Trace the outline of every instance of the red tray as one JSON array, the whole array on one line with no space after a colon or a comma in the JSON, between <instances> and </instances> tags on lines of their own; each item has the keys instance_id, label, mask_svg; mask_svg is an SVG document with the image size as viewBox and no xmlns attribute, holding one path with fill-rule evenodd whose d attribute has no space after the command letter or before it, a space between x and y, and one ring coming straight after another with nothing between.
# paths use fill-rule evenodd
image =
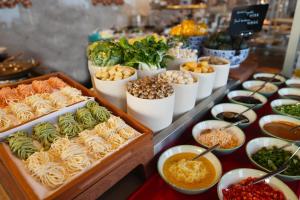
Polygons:
<instances>
[{"instance_id":1,"label":"red tray","mask_svg":"<svg viewBox=\"0 0 300 200\"><path fill-rule=\"evenodd\" d=\"M129 197L130 200L138 200L145 199L149 200L153 199L158 200L164 200L168 199L177 200L182 200L186 199L191 200L218 200L217 191L217 183L215 186L204 193L196 195L188 195L182 194L176 191L166 184L156 171L142 186ZM248 127L244 129L246 136L246 141L244 145L238 150L231 154L218 156L222 164L223 174L233 169L240 168L256 168L251 162L248 158L245 149L247 142L254 138L266 136L262 134L262 133L259 127L258 122L261 117L272 113L270 105L271 101L278 98L278 95L273 95L263 107L256 111L257 116L257 120L252 124ZM173 145L190 144L197 145L197 143L192 139L191 132L192 127L190 127L183 136L183 137L179 139L177 143ZM300 180L295 182L285 182L297 195L300 200ZM209 119L213 119L209 113L203 120Z\"/></svg>"}]
</instances>

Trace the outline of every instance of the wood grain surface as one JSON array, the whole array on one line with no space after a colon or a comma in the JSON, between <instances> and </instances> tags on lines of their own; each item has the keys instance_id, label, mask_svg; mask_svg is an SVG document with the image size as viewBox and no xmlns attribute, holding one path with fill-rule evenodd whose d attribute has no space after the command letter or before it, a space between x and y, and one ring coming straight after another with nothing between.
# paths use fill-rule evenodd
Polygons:
<instances>
[{"instance_id":1,"label":"wood grain surface","mask_svg":"<svg viewBox=\"0 0 300 200\"><path fill-rule=\"evenodd\" d=\"M82 91L83 95L95 97L96 101L100 104L108 108L114 115L119 116L129 125L139 131L142 135L133 140L128 144L118 150L84 173L61 187L45 199L79 199L94 198L98 197L132 170L139 165L146 166L153 157L153 134L151 130L140 123L133 118L117 108L113 105L101 97L65 75L61 73L53 73L50 74L30 79L13 84L6 85L6 86L15 87L19 84L24 83L30 83L34 80L44 80L54 76L59 77L71 86L76 88ZM4 147L4 144L0 144L0 154L2 155L0 159L0 167L1 183L7 192L11 199L38 199L37 195L27 182L13 162L9 158L8 153Z\"/></svg>"}]
</instances>

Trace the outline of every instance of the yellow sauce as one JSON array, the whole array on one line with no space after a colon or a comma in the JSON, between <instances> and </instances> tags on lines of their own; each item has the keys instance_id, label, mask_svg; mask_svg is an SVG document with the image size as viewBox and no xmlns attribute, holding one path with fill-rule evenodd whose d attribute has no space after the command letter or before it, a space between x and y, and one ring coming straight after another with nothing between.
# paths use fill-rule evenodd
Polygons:
<instances>
[{"instance_id":1,"label":"yellow sauce","mask_svg":"<svg viewBox=\"0 0 300 200\"><path fill-rule=\"evenodd\" d=\"M180 153L175 155L174 155L167 159L163 167L163 173L166 179L171 183L179 187L185 188L188 189L196 189L205 188L211 185L215 179L216 175L216 171L214 167L210 161L207 158L203 157L203 156L194 161L190 160L196 156L196 154L194 153ZM183 180L182 177L178 177L179 173L173 170L175 167L173 166L178 166L179 161L181 163L185 163L188 168L188 171L190 170L194 172L195 172L195 178L194 175L188 174L187 175L188 180ZM191 164L196 164L197 166L201 166L200 171L201 169L201 173L199 175L199 169L196 169L191 166ZM194 162L199 162L197 163L192 163Z\"/></svg>"}]
</instances>

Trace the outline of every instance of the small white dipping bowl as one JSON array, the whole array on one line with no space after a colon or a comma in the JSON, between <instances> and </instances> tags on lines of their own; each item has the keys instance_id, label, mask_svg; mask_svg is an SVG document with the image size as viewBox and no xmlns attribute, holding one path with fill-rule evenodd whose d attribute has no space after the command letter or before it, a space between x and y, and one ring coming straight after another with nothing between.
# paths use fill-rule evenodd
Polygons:
<instances>
[{"instance_id":1,"label":"small white dipping bowl","mask_svg":"<svg viewBox=\"0 0 300 200\"><path fill-rule=\"evenodd\" d=\"M289 87L294 88L300 88L300 83L300 79L290 79L286 80L285 84ZM298 87L294 86L293 85L293 84L297 84L298 85L299 83L299 86Z\"/></svg>"},{"instance_id":2,"label":"small white dipping bowl","mask_svg":"<svg viewBox=\"0 0 300 200\"><path fill-rule=\"evenodd\" d=\"M199 123L194 126L192 132L193 137L197 143L207 148L209 148L209 147L201 143L198 139L199 135L201 135L201 132L206 129L221 128L231 124L231 123L223 121L217 120L208 120ZM214 151L217 152L219 154L229 154L240 148L245 142L245 135L243 131L239 128L236 126L234 126L229 128L226 130L230 130L237 138L239 142L238 141L238 146L228 149L220 148L218 148Z\"/></svg>"},{"instance_id":3,"label":"small white dipping bowl","mask_svg":"<svg viewBox=\"0 0 300 200\"><path fill-rule=\"evenodd\" d=\"M223 120L216 117L219 113L226 112L231 112L240 113L249 108L247 107L242 105L231 103L223 103L221 104L216 105L211 109L211 113L215 119L221 120ZM249 122L247 123L242 123L238 125L238 126L242 128L246 127L251 124L255 121L257 117L256 113L252 110L250 110L242 114L243 115L248 118Z\"/></svg>"},{"instance_id":4,"label":"small white dipping bowl","mask_svg":"<svg viewBox=\"0 0 300 200\"><path fill-rule=\"evenodd\" d=\"M256 91L250 88L252 87L255 86L260 86L266 82L263 81L255 80L251 80L249 81L245 81L242 85L244 89L252 91ZM273 89L271 90L273 91L267 92L263 92L259 91L258 93L259 93L265 96L270 96L275 93L278 89L278 88L275 84L269 83L268 83L265 85Z\"/></svg>"},{"instance_id":5,"label":"small white dipping bowl","mask_svg":"<svg viewBox=\"0 0 300 200\"><path fill-rule=\"evenodd\" d=\"M227 94L227 98L228 98L230 102L242 105L249 107L253 106L255 104L249 104L234 100L233 98L239 96L250 96L253 92L245 90L234 90L236 91L232 91ZM258 93L253 94L255 95L251 95L255 98L261 101L263 103L257 105L254 109L255 110L260 108L267 102L267 98L264 96Z\"/></svg>"},{"instance_id":6,"label":"small white dipping bowl","mask_svg":"<svg viewBox=\"0 0 300 200\"><path fill-rule=\"evenodd\" d=\"M237 183L249 177L260 177L266 174L265 172L259 170L247 168L238 168L240 169L235 169L228 172L224 174L219 182L217 190L219 199L223 200L223 194L222 190L227 188L232 185ZM282 192L287 200L298 200L298 199L294 192L283 182L275 177L271 177L273 178L270 178L270 182L268 184L273 188L278 190Z\"/></svg>"},{"instance_id":7,"label":"small white dipping bowl","mask_svg":"<svg viewBox=\"0 0 300 200\"><path fill-rule=\"evenodd\" d=\"M278 92L279 96L281 96L283 98L289 99L293 99L293 98L286 96L288 95L292 95L299 96L300 99L300 89L296 88L281 88ZM296 98L295 100L297 100Z\"/></svg>"},{"instance_id":8,"label":"small white dipping bowl","mask_svg":"<svg viewBox=\"0 0 300 200\"><path fill-rule=\"evenodd\" d=\"M206 149L199 147L191 145L181 145L170 148L163 153L161 155L159 158L157 165L158 171L160 175L164 180L164 181L177 191L182 193L191 195L196 194L198 194L204 192L215 185L219 180L222 174L222 168L221 164L219 160L214 154L210 153L205 154L204 157L208 159L212 164L214 167L216 172L216 176L214 180L211 184L211 185L205 188L193 189L188 189L180 187L170 182L169 181L164 175L163 171L163 167L167 159L176 154L189 152L192 153L199 154L206 150Z\"/></svg>"},{"instance_id":9,"label":"small white dipping bowl","mask_svg":"<svg viewBox=\"0 0 300 200\"><path fill-rule=\"evenodd\" d=\"M300 140L296 141L295 140L291 140L279 137L267 131L263 128L265 124L267 124L273 122L283 121L293 123L299 125L300 125L300 120L290 117L282 115L268 115L263 117L259 120L259 124L260 128L263 132L264 133L270 136L284 140L289 142L293 142L299 144L300 144Z\"/></svg>"},{"instance_id":10,"label":"small white dipping bowl","mask_svg":"<svg viewBox=\"0 0 300 200\"><path fill-rule=\"evenodd\" d=\"M259 77L262 77L273 78L275 74L271 73L257 73L253 75L253 78L257 80L258 80ZM274 81L274 80L270 83L272 83L276 85L280 85L286 81L286 78L280 75L276 75L275 78L281 81Z\"/></svg>"},{"instance_id":11,"label":"small white dipping bowl","mask_svg":"<svg viewBox=\"0 0 300 200\"><path fill-rule=\"evenodd\" d=\"M300 117L290 115L280 111L276 109L276 107L284 105L287 105L300 103L299 101L290 99L275 99L277 100L273 100L270 105L271 105L272 110L274 113L283 115L293 117L297 119L300 119Z\"/></svg>"},{"instance_id":12,"label":"small white dipping bowl","mask_svg":"<svg viewBox=\"0 0 300 200\"><path fill-rule=\"evenodd\" d=\"M264 147L269 148L273 148L271 147L275 146L279 148L289 143L280 139L269 137L259 137L261 138L257 138L253 139L247 143L246 150L247 155L248 157L251 161L254 164L258 167L265 171L271 171L257 163L257 162L252 159L252 155ZM285 181L295 181L300 180L300 176L292 176L281 174L280 174L276 176ZM284 150L289 151L292 153L296 151L297 149L296 145L294 145L284 148ZM300 152L299 152L295 155L298 156L300 159Z\"/></svg>"}]
</instances>

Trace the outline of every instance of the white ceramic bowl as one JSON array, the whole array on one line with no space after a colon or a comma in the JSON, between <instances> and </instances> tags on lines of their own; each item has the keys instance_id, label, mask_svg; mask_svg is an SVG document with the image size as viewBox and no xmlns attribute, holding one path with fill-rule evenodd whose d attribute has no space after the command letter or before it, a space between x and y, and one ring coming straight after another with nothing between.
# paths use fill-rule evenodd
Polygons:
<instances>
[{"instance_id":1,"label":"white ceramic bowl","mask_svg":"<svg viewBox=\"0 0 300 200\"><path fill-rule=\"evenodd\" d=\"M300 89L298 88L281 88L278 92L279 96L283 97L282 98L292 99L292 98L285 96L288 95L295 95L299 96L300 99Z\"/></svg>"},{"instance_id":2,"label":"white ceramic bowl","mask_svg":"<svg viewBox=\"0 0 300 200\"><path fill-rule=\"evenodd\" d=\"M218 104L214 106L211 110L212 117L213 116L215 119L222 120L216 117L219 113L226 112L231 112L240 113L249 108L247 107L242 105L230 103L221 103L223 104ZM251 124L256 120L257 116L255 112L252 109L242 114L248 118L249 122L247 123L243 123L238 126L242 128L243 128Z\"/></svg>"},{"instance_id":3,"label":"white ceramic bowl","mask_svg":"<svg viewBox=\"0 0 300 200\"><path fill-rule=\"evenodd\" d=\"M219 182L217 190L219 199L223 200L223 195L222 190L228 188L230 185L235 184L249 177L259 177L265 175L266 173L262 171L254 169L246 168L238 168L240 169L235 169L228 172L224 174ZM297 196L295 194L286 184L275 177L271 177L269 183L272 188L279 190L283 193L286 199L287 200L298 200Z\"/></svg>"},{"instance_id":4,"label":"white ceramic bowl","mask_svg":"<svg viewBox=\"0 0 300 200\"><path fill-rule=\"evenodd\" d=\"M289 79L287 80L286 80L285 84L289 87L296 88L300 88L300 79ZM299 84L299 87L296 87L292 85L295 84Z\"/></svg>"},{"instance_id":5,"label":"white ceramic bowl","mask_svg":"<svg viewBox=\"0 0 300 200\"><path fill-rule=\"evenodd\" d=\"M218 65L212 64L208 64L213 67L216 73L216 75L214 83L214 89L221 87L227 84L228 79L229 75L230 67L230 61L226 59L219 57L217 58L225 62L227 64ZM201 57L197 60L199 61L210 58L210 56L203 56L205 57Z\"/></svg>"},{"instance_id":6,"label":"white ceramic bowl","mask_svg":"<svg viewBox=\"0 0 300 200\"><path fill-rule=\"evenodd\" d=\"M181 65L180 68L181 71L189 72L190 73L195 77L198 79L198 92L196 100L198 101L203 99L211 95L213 90L215 77L216 77L216 73L215 71L210 73L200 73L192 72L187 70L182 67L184 65Z\"/></svg>"},{"instance_id":7,"label":"white ceramic bowl","mask_svg":"<svg viewBox=\"0 0 300 200\"><path fill-rule=\"evenodd\" d=\"M249 104L234 100L233 98L239 96L248 96L252 94L253 92L245 90L234 90L236 91L232 91L227 94L227 98L228 98L230 102L243 105L249 107L253 106L255 104ZM262 103L257 105L254 109L255 110L260 108L267 102L267 98L264 96L258 93L256 93L252 96L255 98L261 101Z\"/></svg>"},{"instance_id":8,"label":"white ceramic bowl","mask_svg":"<svg viewBox=\"0 0 300 200\"><path fill-rule=\"evenodd\" d=\"M253 78L257 80L258 77L262 77L273 78L273 76L276 74L270 73L257 73L253 75ZM271 83L275 84L276 85L280 85L286 81L285 77L284 77L280 75L276 75L276 77L274 78L281 80L279 81L274 81L274 79Z\"/></svg>"},{"instance_id":9,"label":"white ceramic bowl","mask_svg":"<svg viewBox=\"0 0 300 200\"><path fill-rule=\"evenodd\" d=\"M159 158L157 165L158 171L160 175L164 180L167 183L173 188L177 191L186 194L190 194L190 195L194 194L198 194L203 192L214 186L219 180L222 174L222 168L221 164L219 160L215 155L211 153L207 153L207 154L203 156L208 159L212 164L214 167L216 172L216 176L214 180L211 184L211 185L205 188L193 189L188 189L180 187L169 182L165 177L163 171L163 167L166 160L172 156L179 153L189 152L199 154L206 150L203 148L191 145L179 145L181 146L176 146L169 149L162 153L160 157Z\"/></svg>"},{"instance_id":10,"label":"white ceramic bowl","mask_svg":"<svg viewBox=\"0 0 300 200\"><path fill-rule=\"evenodd\" d=\"M272 111L277 114L280 114L292 117L299 119L300 119L300 117L290 115L280 111L276 109L276 107L284 105L287 105L300 103L299 101L290 99L275 99L277 100L273 100L270 105L271 105Z\"/></svg>"},{"instance_id":11,"label":"white ceramic bowl","mask_svg":"<svg viewBox=\"0 0 300 200\"><path fill-rule=\"evenodd\" d=\"M290 122L295 124L300 125L300 120L290 117L282 115L267 115L263 117L259 120L259 125L261 130L266 134L273 137L281 139L287 141L292 142L296 142L294 143L300 144L300 140L296 141L295 140L291 140L283 138L276 136L271 133L267 131L263 128L265 124L278 121L283 121Z\"/></svg>"},{"instance_id":12,"label":"white ceramic bowl","mask_svg":"<svg viewBox=\"0 0 300 200\"><path fill-rule=\"evenodd\" d=\"M265 171L271 171L267 169L260 165L255 161L252 159L252 155L262 148L264 147L269 148L275 146L279 148L289 143L280 139L269 137L259 137L261 138L257 138L253 139L247 143L246 148L246 152L248 157L251 161L254 164L258 167L264 170ZM281 174L280 174L276 176L285 181L293 181L300 180L300 175L298 176L292 176ZM292 152L292 153L296 151L297 149L298 148L294 145L292 146L286 147L284 150ZM300 158L300 153L299 151L296 155Z\"/></svg>"},{"instance_id":13,"label":"white ceramic bowl","mask_svg":"<svg viewBox=\"0 0 300 200\"><path fill-rule=\"evenodd\" d=\"M241 63L244 61L245 61L249 54L250 48L243 49L239 50L239 53L235 52L238 50L223 50L211 49L204 47L203 48L203 54L206 56L215 56L222 57L226 59L230 60L231 68L234 68L239 67L240 63Z\"/></svg>"},{"instance_id":14,"label":"white ceramic bowl","mask_svg":"<svg viewBox=\"0 0 300 200\"><path fill-rule=\"evenodd\" d=\"M252 91L256 91L249 88L252 88L250 87L256 86L260 86L266 82L263 81L255 80L251 80L249 81L245 81L242 85L244 89ZM273 91L267 92L263 92L259 91L258 93L259 93L266 96L270 96L275 93L278 89L278 88L275 84L269 83L268 83L265 85L273 89L271 90Z\"/></svg>"},{"instance_id":15,"label":"white ceramic bowl","mask_svg":"<svg viewBox=\"0 0 300 200\"><path fill-rule=\"evenodd\" d=\"M193 138L194 138L196 142L205 147L208 148L207 146L199 142L198 138L200 134L201 136L201 132L206 129L219 128L225 127L226 126L231 124L229 123L224 121L216 120L208 120L196 124L193 128L192 132ZM241 147L245 142L245 135L243 131L239 128L237 126L233 126L233 127L228 128L232 133L233 134L237 137L239 142L237 147L231 148L229 149L219 148L214 151L220 154L228 154L233 152Z\"/></svg>"}]
</instances>

